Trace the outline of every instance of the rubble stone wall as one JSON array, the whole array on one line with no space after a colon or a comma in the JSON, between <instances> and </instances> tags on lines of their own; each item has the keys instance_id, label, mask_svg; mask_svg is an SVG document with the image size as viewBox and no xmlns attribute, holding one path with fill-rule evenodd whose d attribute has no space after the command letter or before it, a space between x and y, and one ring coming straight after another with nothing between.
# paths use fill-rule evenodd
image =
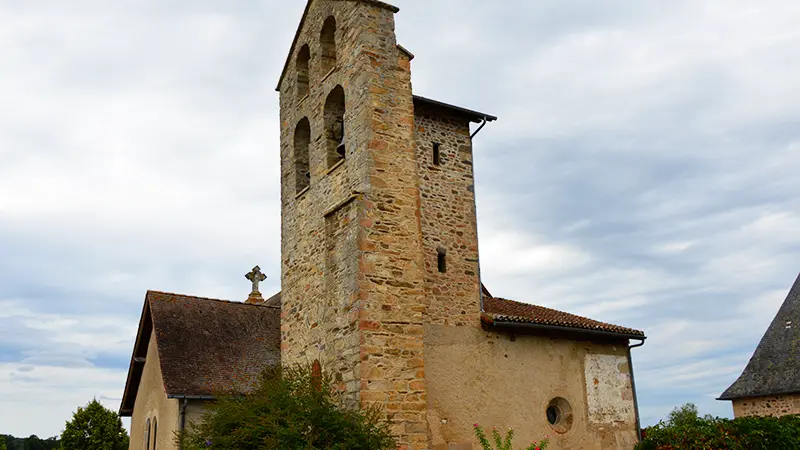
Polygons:
<instances>
[{"instance_id":1,"label":"rubble stone wall","mask_svg":"<svg viewBox=\"0 0 800 450\"><path fill-rule=\"evenodd\" d=\"M472 150L468 119L456 116L442 109L417 103L415 113L415 125L418 163L421 182L421 216L426 274L426 289L430 304L427 311L426 323L460 326L480 327L480 285L478 261L478 244ZM445 252L446 270L440 273L438 252ZM434 160L434 146L438 147L439 158L438 165Z\"/></svg>"},{"instance_id":2,"label":"rubble stone wall","mask_svg":"<svg viewBox=\"0 0 800 450\"><path fill-rule=\"evenodd\" d=\"M791 414L800 414L800 395L796 394L792 395L770 396L739 399L733 401L734 417L758 416L773 416L778 417Z\"/></svg>"}]
</instances>

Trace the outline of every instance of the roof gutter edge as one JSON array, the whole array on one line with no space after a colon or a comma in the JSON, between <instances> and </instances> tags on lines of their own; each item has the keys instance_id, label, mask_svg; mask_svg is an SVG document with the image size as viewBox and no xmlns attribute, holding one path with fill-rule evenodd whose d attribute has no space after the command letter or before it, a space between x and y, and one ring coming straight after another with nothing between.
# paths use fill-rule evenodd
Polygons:
<instances>
[{"instance_id":1,"label":"roof gutter edge","mask_svg":"<svg viewBox=\"0 0 800 450\"><path fill-rule=\"evenodd\" d=\"M172 394L168 394L167 397L168 399L191 400L214 400L218 399L214 396L204 395L194 395Z\"/></svg>"},{"instance_id":2,"label":"roof gutter edge","mask_svg":"<svg viewBox=\"0 0 800 450\"><path fill-rule=\"evenodd\" d=\"M489 324L494 327L504 329L522 328L525 329L535 329L549 331L558 331L608 337L614 337L624 339L633 339L642 341L642 345L647 337L643 335L605 331L561 326L521 322L503 321L495 319L490 319Z\"/></svg>"}]
</instances>

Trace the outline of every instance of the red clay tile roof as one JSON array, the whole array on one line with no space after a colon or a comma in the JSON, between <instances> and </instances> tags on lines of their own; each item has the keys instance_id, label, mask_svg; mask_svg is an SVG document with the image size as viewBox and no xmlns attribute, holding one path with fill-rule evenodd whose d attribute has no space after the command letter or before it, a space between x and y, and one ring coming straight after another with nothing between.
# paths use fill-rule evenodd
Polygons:
<instances>
[{"instance_id":1,"label":"red clay tile roof","mask_svg":"<svg viewBox=\"0 0 800 450\"><path fill-rule=\"evenodd\" d=\"M280 308L158 292L148 290L120 413L128 415L132 412L152 329L154 331L166 396L210 396L223 391L243 392L251 388L261 372L268 367L280 364Z\"/></svg>"},{"instance_id":2,"label":"red clay tile roof","mask_svg":"<svg viewBox=\"0 0 800 450\"><path fill-rule=\"evenodd\" d=\"M546 325L578 330L599 331L627 335L644 337L644 333L638 330L597 321L587 318L540 306L489 296L484 296L484 313L482 319L490 324L503 323L522 323ZM484 293L489 292L484 289Z\"/></svg>"}]
</instances>

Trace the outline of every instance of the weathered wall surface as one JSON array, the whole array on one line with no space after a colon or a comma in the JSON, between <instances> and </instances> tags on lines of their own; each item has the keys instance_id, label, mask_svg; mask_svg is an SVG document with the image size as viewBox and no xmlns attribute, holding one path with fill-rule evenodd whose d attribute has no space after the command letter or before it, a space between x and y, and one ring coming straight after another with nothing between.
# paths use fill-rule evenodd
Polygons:
<instances>
[{"instance_id":1,"label":"weathered wall surface","mask_svg":"<svg viewBox=\"0 0 800 450\"><path fill-rule=\"evenodd\" d=\"M635 414L633 394L631 387L630 370L627 355L607 354L587 354L584 359L584 369L589 423L596 424L635 422Z\"/></svg>"},{"instance_id":2,"label":"weathered wall surface","mask_svg":"<svg viewBox=\"0 0 800 450\"><path fill-rule=\"evenodd\" d=\"M631 450L636 442L635 421L626 346L573 341L531 336L518 336L512 341L509 336L469 327L453 327L425 325L426 370L429 401L428 421L433 439L431 449L446 449L448 444L472 445L473 450L480 447L473 437L472 423L479 423L485 427L514 427L520 444L551 435L551 449ZM567 399L573 411L572 426L564 433L556 432L547 421L546 410L550 401L557 397ZM590 408L591 389L601 385L602 400L595 398L595 405Z\"/></svg>"},{"instance_id":3,"label":"weathered wall surface","mask_svg":"<svg viewBox=\"0 0 800 450\"><path fill-rule=\"evenodd\" d=\"M793 395L787 395L762 397L739 399L733 401L734 417L759 416L774 416L778 417L791 414L800 414L800 393Z\"/></svg>"},{"instance_id":4,"label":"weathered wall surface","mask_svg":"<svg viewBox=\"0 0 800 450\"><path fill-rule=\"evenodd\" d=\"M468 120L438 108L417 103L415 110L415 126L417 149L417 159L420 173L421 217L426 275L426 291L430 303L427 310L426 323L480 327L480 284L478 270L478 244L471 143ZM446 273L439 272L437 253L440 249L446 252ZM440 164L435 164L433 158L434 144L439 144Z\"/></svg>"},{"instance_id":5,"label":"weathered wall surface","mask_svg":"<svg viewBox=\"0 0 800 450\"><path fill-rule=\"evenodd\" d=\"M396 48L393 11L372 2L313 1L281 87L282 267L282 353L283 363L310 362L318 358L326 370L334 374L353 403L380 403L385 407L403 446L422 449L427 446L422 323L426 305L421 232L419 218L419 186L414 140L409 60ZM331 168L328 149L330 137L323 110L327 97L338 85L344 89L346 159ZM305 116L310 122L311 133L309 157L310 181L308 191L297 193L293 132ZM322 71L320 34L326 18L336 17L337 64L331 73ZM298 51L307 43L310 49L309 96L299 99L295 63Z\"/></svg>"},{"instance_id":6,"label":"weathered wall surface","mask_svg":"<svg viewBox=\"0 0 800 450\"><path fill-rule=\"evenodd\" d=\"M140 384L136 395L135 406L131 421L131 429L130 450L139 450L145 448L145 431L147 418L151 420L151 449L153 440L153 421L156 420L158 425L156 439L157 448L166 450L177 448L174 441L173 431L178 429L178 401L173 399L167 399L165 392L156 343L156 336L153 332L150 337L145 364Z\"/></svg>"},{"instance_id":7,"label":"weathered wall surface","mask_svg":"<svg viewBox=\"0 0 800 450\"><path fill-rule=\"evenodd\" d=\"M186 415L185 420L185 424L188 429L195 424L199 424L203 419L206 410L205 409L207 402L199 400L190 400L187 404L185 412ZM178 400L181 402L184 400ZM176 430L178 429L176 426Z\"/></svg>"}]
</instances>

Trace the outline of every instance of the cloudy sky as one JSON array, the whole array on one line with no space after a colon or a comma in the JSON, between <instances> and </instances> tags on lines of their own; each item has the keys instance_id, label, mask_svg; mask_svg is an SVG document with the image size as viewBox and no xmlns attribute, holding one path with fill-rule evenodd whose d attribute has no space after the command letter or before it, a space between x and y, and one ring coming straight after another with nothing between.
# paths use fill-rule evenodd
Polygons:
<instances>
[{"instance_id":1,"label":"cloudy sky","mask_svg":"<svg viewBox=\"0 0 800 450\"><path fill-rule=\"evenodd\" d=\"M795 0L605 0L505 0L396 0L398 41L415 53L413 76L415 93L500 116L475 139L476 170L483 277L492 293L646 330L649 340L634 353L643 422L651 425L677 404L694 401L705 414L730 415L730 404L714 400L739 374L800 270L800 33L800 3ZM0 416L0 433L58 435L74 409L95 397L117 410L144 296L147 288L243 301L249 289L243 274L258 263L269 276L263 292L279 290L279 213L277 80L305 2L269 0L3 0L0 4Z\"/></svg>"}]
</instances>

